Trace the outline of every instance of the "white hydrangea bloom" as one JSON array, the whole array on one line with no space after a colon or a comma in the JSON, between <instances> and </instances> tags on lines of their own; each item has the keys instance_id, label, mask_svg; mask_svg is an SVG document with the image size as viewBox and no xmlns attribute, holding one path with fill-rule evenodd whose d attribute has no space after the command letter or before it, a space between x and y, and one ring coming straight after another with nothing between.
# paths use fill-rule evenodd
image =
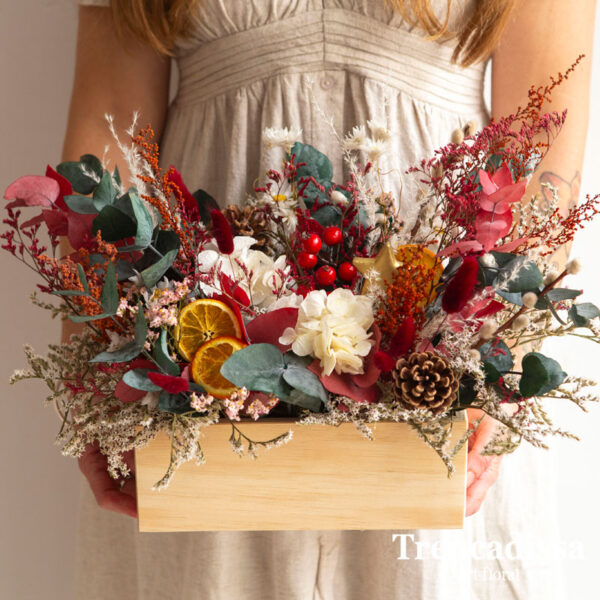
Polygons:
<instances>
[{"instance_id":1,"label":"white hydrangea bloom","mask_svg":"<svg viewBox=\"0 0 600 600\"><path fill-rule=\"evenodd\" d=\"M312 356L319 359L325 375L330 375L334 370L338 373L363 374L363 360L369 353L374 343L368 331L374 321L372 300L365 296L356 296L348 289L336 289L328 295L322 290L310 292L301 303L295 328L287 328L279 340L284 345L291 344L293 352L300 356Z\"/></svg>"}]
</instances>

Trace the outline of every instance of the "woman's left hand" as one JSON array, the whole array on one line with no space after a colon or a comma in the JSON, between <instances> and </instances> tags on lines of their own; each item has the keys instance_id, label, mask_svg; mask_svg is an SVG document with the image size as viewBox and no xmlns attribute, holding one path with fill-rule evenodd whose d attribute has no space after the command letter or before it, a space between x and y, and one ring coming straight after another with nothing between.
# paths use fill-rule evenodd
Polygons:
<instances>
[{"instance_id":1,"label":"woman's left hand","mask_svg":"<svg viewBox=\"0 0 600 600\"><path fill-rule=\"evenodd\" d=\"M471 516L479 510L488 491L498 477L502 456L492 455L481 455L481 451L493 437L496 430L497 423L493 418L486 414L475 431L468 439L467 480L466 516ZM482 416L482 411L468 408L469 425Z\"/></svg>"}]
</instances>

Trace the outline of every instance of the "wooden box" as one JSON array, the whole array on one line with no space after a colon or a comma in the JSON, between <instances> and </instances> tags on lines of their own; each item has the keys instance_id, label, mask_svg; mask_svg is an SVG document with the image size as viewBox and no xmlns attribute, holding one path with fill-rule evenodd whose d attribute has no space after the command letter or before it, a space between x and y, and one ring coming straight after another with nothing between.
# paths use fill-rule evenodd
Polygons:
<instances>
[{"instance_id":1,"label":"wooden box","mask_svg":"<svg viewBox=\"0 0 600 600\"><path fill-rule=\"evenodd\" d=\"M166 434L158 437L135 455L140 532L157 532L232 530L354 530L440 528L459 528L463 526L465 505L466 445L454 459L456 472L449 478L442 460L405 424L389 422L372 424L375 440L365 439L351 423L337 427L316 425L300 426L291 421L271 419L237 424L255 440L270 439L293 427L293 439L287 444L270 450L258 449L258 458L240 457L233 452L228 441L232 427L226 423L210 426L205 429L203 448L207 461L205 465L185 464L176 473L168 488L162 491L152 491L152 485L162 477L169 463L170 443ZM453 443L466 432L467 420L464 411L453 421Z\"/></svg>"}]
</instances>

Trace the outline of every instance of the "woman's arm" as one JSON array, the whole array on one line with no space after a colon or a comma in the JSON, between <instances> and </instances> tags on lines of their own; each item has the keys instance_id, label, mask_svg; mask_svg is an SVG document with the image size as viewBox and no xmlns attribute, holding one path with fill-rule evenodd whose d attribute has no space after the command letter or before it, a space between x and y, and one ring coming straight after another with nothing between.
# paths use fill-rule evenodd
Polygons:
<instances>
[{"instance_id":1,"label":"woman's arm","mask_svg":"<svg viewBox=\"0 0 600 600\"><path fill-rule=\"evenodd\" d=\"M82 154L91 153L104 158L113 166L118 165L123 182L128 182L130 174L109 131L104 115L108 113L113 115L116 129L119 133L131 125L134 111L139 111L141 127L150 123L159 139L163 129L168 105L170 59L159 55L152 49L132 40L122 42L116 37L110 9L101 7L80 7L75 76L63 149L62 160L78 160ZM100 507L136 517L135 482L129 481L123 488L107 474L107 462L96 446L89 446L79 460L80 469L87 479ZM67 321L63 325L62 338L67 341L71 334L82 331L80 326ZM73 250L66 246L62 246L64 254ZM132 464L132 456L127 456L128 464ZM111 148L104 154L107 144Z\"/></svg>"},{"instance_id":2,"label":"woman's arm","mask_svg":"<svg viewBox=\"0 0 600 600\"><path fill-rule=\"evenodd\" d=\"M540 184L549 181L558 188L562 212L578 202L580 177L583 161L588 123L591 62L595 16L595 0L520 0L493 56L492 65L492 115L495 119L514 113L519 105L527 105L527 94L531 85L546 85L550 77L565 71L581 53L587 56L561 85L552 92L552 104L546 107L547 111L569 109L565 125L530 182L526 192L526 199L537 192L547 194ZM482 456L481 451L494 434L494 422L487 416L469 441L467 492L467 516L477 512L489 489L498 477L500 457ZM564 248L552 258L560 266L565 265L568 255L568 248ZM470 411L470 422L480 416L480 411Z\"/></svg>"},{"instance_id":3,"label":"woman's arm","mask_svg":"<svg viewBox=\"0 0 600 600\"><path fill-rule=\"evenodd\" d=\"M596 0L520 0L509 24L493 56L492 69L492 117L498 118L515 112L516 106L527 104L527 92L531 85L544 85L549 83L549 78L567 70L580 54L586 54L585 58L561 85L553 90L551 104L545 106L546 112L568 110L565 125L527 187L525 199L538 192L549 198L549 192L541 187L541 183L550 183L557 187L560 199L560 208L563 213L578 202L582 167L588 126L590 87ZM567 259L569 248L564 247L552 259L563 267Z\"/></svg>"}]
</instances>

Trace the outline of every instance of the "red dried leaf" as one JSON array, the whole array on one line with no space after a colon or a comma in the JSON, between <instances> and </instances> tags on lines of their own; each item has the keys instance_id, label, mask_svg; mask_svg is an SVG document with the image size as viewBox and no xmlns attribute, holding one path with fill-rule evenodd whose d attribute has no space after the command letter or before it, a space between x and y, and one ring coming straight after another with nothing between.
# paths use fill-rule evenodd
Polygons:
<instances>
[{"instance_id":1,"label":"red dried leaf","mask_svg":"<svg viewBox=\"0 0 600 600\"><path fill-rule=\"evenodd\" d=\"M389 352L392 357L397 359L399 357L407 353L412 347L414 343L416 334L416 324L414 320L411 316L407 316L399 326L390 343Z\"/></svg>"},{"instance_id":2,"label":"red dried leaf","mask_svg":"<svg viewBox=\"0 0 600 600\"><path fill-rule=\"evenodd\" d=\"M167 375L152 371L149 371L147 375L151 382L160 387L169 393L174 394L182 393L189 390L189 381L185 378Z\"/></svg>"},{"instance_id":3,"label":"red dried leaf","mask_svg":"<svg viewBox=\"0 0 600 600\"><path fill-rule=\"evenodd\" d=\"M48 207L52 206L59 196L60 192L60 187L57 181L49 177L34 175L27 175L20 178L8 186L4 195L4 199L13 201L7 205L7 208L12 208L24 206L37 206Z\"/></svg>"},{"instance_id":4,"label":"red dried leaf","mask_svg":"<svg viewBox=\"0 0 600 600\"><path fill-rule=\"evenodd\" d=\"M217 243L219 251L224 254L231 254L234 249L234 243L230 225L223 213L216 209L211 210L212 226L212 233Z\"/></svg>"},{"instance_id":5,"label":"red dried leaf","mask_svg":"<svg viewBox=\"0 0 600 600\"><path fill-rule=\"evenodd\" d=\"M247 333L252 343L266 343L271 344L277 347L283 352L289 351L290 346L284 346L279 343L279 339L287 327L295 327L298 316L298 309L289 307L272 311L258 316L251 321L247 326Z\"/></svg>"},{"instance_id":6,"label":"red dried leaf","mask_svg":"<svg viewBox=\"0 0 600 600\"><path fill-rule=\"evenodd\" d=\"M383 372L389 372L393 370L397 361L394 357L387 353L383 351L378 351L374 357L374 361L378 368Z\"/></svg>"},{"instance_id":7,"label":"red dried leaf","mask_svg":"<svg viewBox=\"0 0 600 600\"><path fill-rule=\"evenodd\" d=\"M442 298L442 307L447 313L451 314L461 311L474 294L479 270L479 264L476 258L472 256L468 256L463 261L457 272L447 285Z\"/></svg>"},{"instance_id":8,"label":"red dried leaf","mask_svg":"<svg viewBox=\"0 0 600 600\"><path fill-rule=\"evenodd\" d=\"M197 201L186 186L180 173L172 164L167 173L167 179L178 187L183 197L184 205L187 215L192 221L196 222L200 220L200 214L198 208Z\"/></svg>"}]
</instances>

